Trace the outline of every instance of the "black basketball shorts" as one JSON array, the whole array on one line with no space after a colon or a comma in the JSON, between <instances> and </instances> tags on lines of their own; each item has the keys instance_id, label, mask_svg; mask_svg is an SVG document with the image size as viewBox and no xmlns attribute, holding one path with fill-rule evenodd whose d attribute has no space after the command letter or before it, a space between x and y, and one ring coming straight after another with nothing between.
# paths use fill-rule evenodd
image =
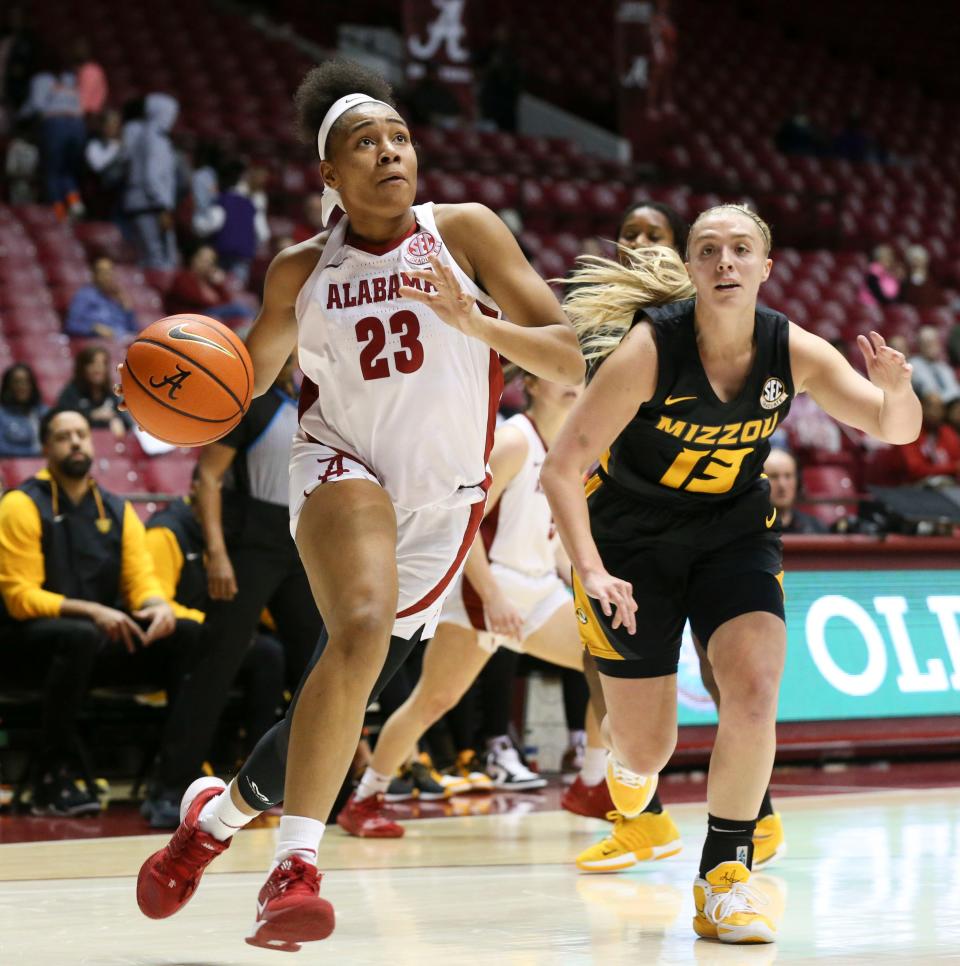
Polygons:
<instances>
[{"instance_id":1,"label":"black basketball shorts","mask_svg":"<svg viewBox=\"0 0 960 966\"><path fill-rule=\"evenodd\" d=\"M769 500L769 489L765 482L727 504L678 509L650 506L606 481L590 493L589 502L592 533L605 567L611 575L631 582L638 607L636 635L630 635L624 627L612 628L612 617L605 617L597 601L588 597L574 573L575 608L582 639L603 674L625 678L659 677L677 673L683 628L688 618L694 634L705 648L718 627L734 618L750 612L768 612L784 620L782 548L779 523Z\"/></svg>"}]
</instances>

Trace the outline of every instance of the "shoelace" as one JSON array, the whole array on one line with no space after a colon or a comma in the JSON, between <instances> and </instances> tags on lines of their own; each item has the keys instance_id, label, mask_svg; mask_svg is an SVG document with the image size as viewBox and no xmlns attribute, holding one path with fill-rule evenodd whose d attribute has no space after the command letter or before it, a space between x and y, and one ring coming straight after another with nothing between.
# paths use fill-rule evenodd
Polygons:
<instances>
[{"instance_id":1,"label":"shoelace","mask_svg":"<svg viewBox=\"0 0 960 966\"><path fill-rule=\"evenodd\" d=\"M171 840L168 850L166 862L161 863L161 871L166 874L170 870L174 871L182 877L192 878L210 862L223 849L206 847L200 836L204 833L181 826ZM214 839L218 846L223 844Z\"/></svg>"},{"instance_id":2,"label":"shoelace","mask_svg":"<svg viewBox=\"0 0 960 966\"><path fill-rule=\"evenodd\" d=\"M316 869L304 862L287 859L274 872L271 882L274 895L297 892L307 892L312 895L316 895L319 890L319 874Z\"/></svg>"},{"instance_id":3,"label":"shoelace","mask_svg":"<svg viewBox=\"0 0 960 966\"><path fill-rule=\"evenodd\" d=\"M763 906L768 904L768 899L745 882L736 882L725 894L721 894L709 910L705 910L708 919L717 924L727 917L740 912L757 913L755 906Z\"/></svg>"},{"instance_id":4,"label":"shoelace","mask_svg":"<svg viewBox=\"0 0 960 966\"><path fill-rule=\"evenodd\" d=\"M613 761L614 776L619 783L632 788L641 789L645 788L649 782L649 777L632 772L617 762Z\"/></svg>"}]
</instances>

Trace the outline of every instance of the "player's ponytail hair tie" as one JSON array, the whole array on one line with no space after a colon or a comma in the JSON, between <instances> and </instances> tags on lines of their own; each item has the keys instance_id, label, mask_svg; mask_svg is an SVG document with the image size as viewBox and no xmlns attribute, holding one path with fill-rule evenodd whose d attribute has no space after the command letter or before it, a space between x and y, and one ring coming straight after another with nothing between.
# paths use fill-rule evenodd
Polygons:
<instances>
[{"instance_id":1,"label":"player's ponytail hair tie","mask_svg":"<svg viewBox=\"0 0 960 966\"><path fill-rule=\"evenodd\" d=\"M326 151L327 139L330 131L339 118L348 111L361 104L374 103L393 109L392 105L362 93L352 93L340 98L331 105L324 118L319 131L317 141L319 156L321 160L326 160ZM326 185L322 197L322 224L326 225L335 206L343 208L340 192Z\"/></svg>"}]
</instances>

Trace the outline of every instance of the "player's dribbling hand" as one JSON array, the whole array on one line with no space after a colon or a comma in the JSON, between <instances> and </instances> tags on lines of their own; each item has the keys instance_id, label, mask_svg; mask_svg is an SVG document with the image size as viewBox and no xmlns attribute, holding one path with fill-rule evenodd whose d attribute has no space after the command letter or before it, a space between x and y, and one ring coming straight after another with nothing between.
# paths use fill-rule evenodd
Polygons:
<instances>
[{"instance_id":1,"label":"player's dribbling hand","mask_svg":"<svg viewBox=\"0 0 960 966\"><path fill-rule=\"evenodd\" d=\"M866 363L868 377L872 383L886 393L895 393L910 389L913 368L901 352L886 345L885 341L879 333L871 330L869 339L863 335L857 336L857 341Z\"/></svg>"},{"instance_id":2,"label":"player's dribbling hand","mask_svg":"<svg viewBox=\"0 0 960 966\"><path fill-rule=\"evenodd\" d=\"M400 286L399 295L421 303L429 307L447 324L465 334L472 335L473 317L476 299L463 291L452 270L443 264L432 255L429 260L432 270L411 272L411 276L433 286L436 291L429 292L407 286Z\"/></svg>"},{"instance_id":3,"label":"player's dribbling hand","mask_svg":"<svg viewBox=\"0 0 960 966\"><path fill-rule=\"evenodd\" d=\"M484 601L484 613L488 630L493 633L503 635L520 641L523 637L523 619L519 612L502 593Z\"/></svg>"},{"instance_id":4,"label":"player's dribbling hand","mask_svg":"<svg viewBox=\"0 0 960 966\"><path fill-rule=\"evenodd\" d=\"M598 600L603 614L608 617L613 617L612 626L615 630L623 625L631 636L636 633L636 614L638 607L632 595L632 585L628 582L612 576L604 571L598 571L584 575L580 575L581 583L585 591L589 596ZM616 613L612 612L615 607Z\"/></svg>"}]
</instances>

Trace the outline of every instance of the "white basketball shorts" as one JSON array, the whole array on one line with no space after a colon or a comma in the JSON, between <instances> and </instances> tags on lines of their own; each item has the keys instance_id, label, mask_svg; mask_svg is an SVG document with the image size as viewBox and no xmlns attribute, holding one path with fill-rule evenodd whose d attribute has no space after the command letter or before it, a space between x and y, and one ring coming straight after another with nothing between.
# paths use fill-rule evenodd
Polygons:
<instances>
[{"instance_id":1,"label":"white basketball shorts","mask_svg":"<svg viewBox=\"0 0 960 966\"><path fill-rule=\"evenodd\" d=\"M452 508L428 507L412 511L395 507L398 529L396 555L399 584L398 610L393 632L395 636L409 638L423 625L422 641L428 640L435 631L443 605L461 571L482 519L484 505L482 501ZM307 438L299 432L294 438L290 461L290 533L295 537L300 514L309 495L321 485L350 480L362 479L381 485L374 470L352 455Z\"/></svg>"}]
</instances>

